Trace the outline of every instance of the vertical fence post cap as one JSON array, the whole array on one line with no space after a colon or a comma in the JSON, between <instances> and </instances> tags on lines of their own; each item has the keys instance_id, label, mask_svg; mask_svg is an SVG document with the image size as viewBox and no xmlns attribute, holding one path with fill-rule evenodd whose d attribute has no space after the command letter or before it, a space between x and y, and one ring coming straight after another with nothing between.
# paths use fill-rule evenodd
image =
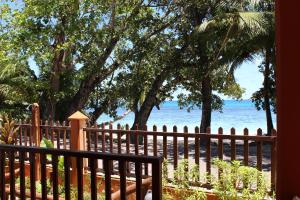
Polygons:
<instances>
[{"instance_id":1,"label":"vertical fence post cap","mask_svg":"<svg viewBox=\"0 0 300 200\"><path fill-rule=\"evenodd\" d=\"M72 115L68 117L68 120L82 120L80 119L85 120L90 119L88 117L79 111L76 112L72 114Z\"/></svg>"}]
</instances>

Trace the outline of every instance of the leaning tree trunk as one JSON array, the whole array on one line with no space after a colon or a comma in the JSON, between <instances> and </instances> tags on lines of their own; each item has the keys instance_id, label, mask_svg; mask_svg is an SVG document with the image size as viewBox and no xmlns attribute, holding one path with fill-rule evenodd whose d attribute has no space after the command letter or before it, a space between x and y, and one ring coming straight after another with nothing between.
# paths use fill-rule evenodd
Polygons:
<instances>
[{"instance_id":1,"label":"leaning tree trunk","mask_svg":"<svg viewBox=\"0 0 300 200\"><path fill-rule=\"evenodd\" d=\"M271 49L269 48L266 49L265 62L264 80L264 100L266 116L267 124L267 135L271 135L272 129L273 129L273 125L271 112L270 99L270 85L269 81L270 77L270 65Z\"/></svg>"},{"instance_id":2,"label":"leaning tree trunk","mask_svg":"<svg viewBox=\"0 0 300 200\"><path fill-rule=\"evenodd\" d=\"M151 88L147 94L146 93L146 97L140 108L136 110L135 115L134 124L133 122L132 129L133 129L137 126L143 129L145 126L147 122L153 108L157 103L157 99L156 95L157 95L159 91L167 77L169 72L169 68L166 68L157 76L151 86Z\"/></svg>"},{"instance_id":3,"label":"leaning tree trunk","mask_svg":"<svg viewBox=\"0 0 300 200\"><path fill-rule=\"evenodd\" d=\"M169 72L169 69L164 69L156 78L153 83L150 90L149 91L146 95L146 97L140 108L135 111L135 117L134 122L131 129L136 129L136 128L140 129L144 129L144 128L146 125L152 110L155 105L157 105L157 99L156 95L157 95L159 91L167 77Z\"/></svg>"}]
</instances>

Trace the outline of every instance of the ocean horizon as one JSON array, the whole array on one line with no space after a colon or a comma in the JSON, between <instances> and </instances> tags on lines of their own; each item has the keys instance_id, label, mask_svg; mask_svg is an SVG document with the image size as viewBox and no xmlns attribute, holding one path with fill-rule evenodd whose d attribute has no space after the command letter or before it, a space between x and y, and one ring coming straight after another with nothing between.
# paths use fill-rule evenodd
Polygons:
<instances>
[{"instance_id":1,"label":"ocean horizon","mask_svg":"<svg viewBox=\"0 0 300 200\"><path fill-rule=\"evenodd\" d=\"M258 127L262 129L263 133L267 133L267 128L265 111L262 110L258 111L255 106L251 100L224 100L224 103L222 112L216 111L212 111L211 132L213 133L217 133L219 127L222 127L224 134L230 134L230 129L235 127L237 135L243 134L243 129L248 127L250 135L256 135ZM174 125L176 125L179 132L182 132L184 126L188 126L189 132L194 132L196 126L200 127L201 113L201 109L196 108L188 112L186 108L180 109L176 101L166 101L160 105L160 110L154 107L147 122L148 130L152 130L152 126L155 125L157 126L158 130L162 130L163 125L167 125L168 131L172 131ZM135 113L131 112L122 119L115 122L112 124L116 127L117 124L126 125L127 123L131 127L133 123L134 119L134 114ZM97 121L97 123L107 122L113 119L106 115L102 115ZM118 116L123 114L127 111L122 108L117 109ZM276 130L276 115L272 113L274 127Z\"/></svg>"}]
</instances>

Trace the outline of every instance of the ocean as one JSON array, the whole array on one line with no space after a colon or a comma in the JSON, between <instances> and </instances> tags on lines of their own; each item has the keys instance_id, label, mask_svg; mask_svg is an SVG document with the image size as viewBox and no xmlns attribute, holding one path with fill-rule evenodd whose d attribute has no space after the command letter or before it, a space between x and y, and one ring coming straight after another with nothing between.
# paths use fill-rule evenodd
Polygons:
<instances>
[{"instance_id":1,"label":"ocean","mask_svg":"<svg viewBox=\"0 0 300 200\"><path fill-rule=\"evenodd\" d=\"M230 134L230 130L233 126L236 130L236 134L243 134L243 129L248 127L250 135L255 135L258 128L262 129L263 133L266 133L267 129L265 112L263 110L259 111L257 110L251 100L243 100L239 101L233 100L225 100L224 103L222 112L217 111L213 111L212 115L212 119L211 128L212 133L217 133L218 128L222 126L224 134ZM147 124L148 126L148 130L152 130L152 126L155 125L158 127L158 130L162 130L162 126L166 124L168 131L172 131L172 127L176 124L178 131L182 132L184 125L188 127L189 132L193 132L196 126L200 127L201 113L201 109L196 108L188 113L186 109L179 109L179 106L177 105L177 101L167 101L160 105L160 110L158 110L154 107ZM124 125L129 124L130 128L134 120L134 114L130 112L127 116L122 119L117 121L112 125L116 126L118 124ZM103 115L96 121L99 123L106 122L111 120L108 115ZM274 127L276 128L276 115L272 113ZM118 110L118 114L121 115L127 111L121 108Z\"/></svg>"}]
</instances>

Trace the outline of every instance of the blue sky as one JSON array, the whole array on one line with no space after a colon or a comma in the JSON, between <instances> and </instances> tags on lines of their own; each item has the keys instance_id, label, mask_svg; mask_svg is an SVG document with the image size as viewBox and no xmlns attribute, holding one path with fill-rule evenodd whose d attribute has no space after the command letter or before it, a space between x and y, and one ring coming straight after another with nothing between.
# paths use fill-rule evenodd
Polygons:
<instances>
[{"instance_id":1,"label":"blue sky","mask_svg":"<svg viewBox=\"0 0 300 200\"><path fill-rule=\"evenodd\" d=\"M251 62L245 62L236 70L235 74L236 80L241 86L242 87L246 89L246 90L243 96L243 99L250 99L253 93L262 87L263 79L263 74L260 72L259 71L258 65L260 65L262 61L262 58L258 58Z\"/></svg>"}]
</instances>

